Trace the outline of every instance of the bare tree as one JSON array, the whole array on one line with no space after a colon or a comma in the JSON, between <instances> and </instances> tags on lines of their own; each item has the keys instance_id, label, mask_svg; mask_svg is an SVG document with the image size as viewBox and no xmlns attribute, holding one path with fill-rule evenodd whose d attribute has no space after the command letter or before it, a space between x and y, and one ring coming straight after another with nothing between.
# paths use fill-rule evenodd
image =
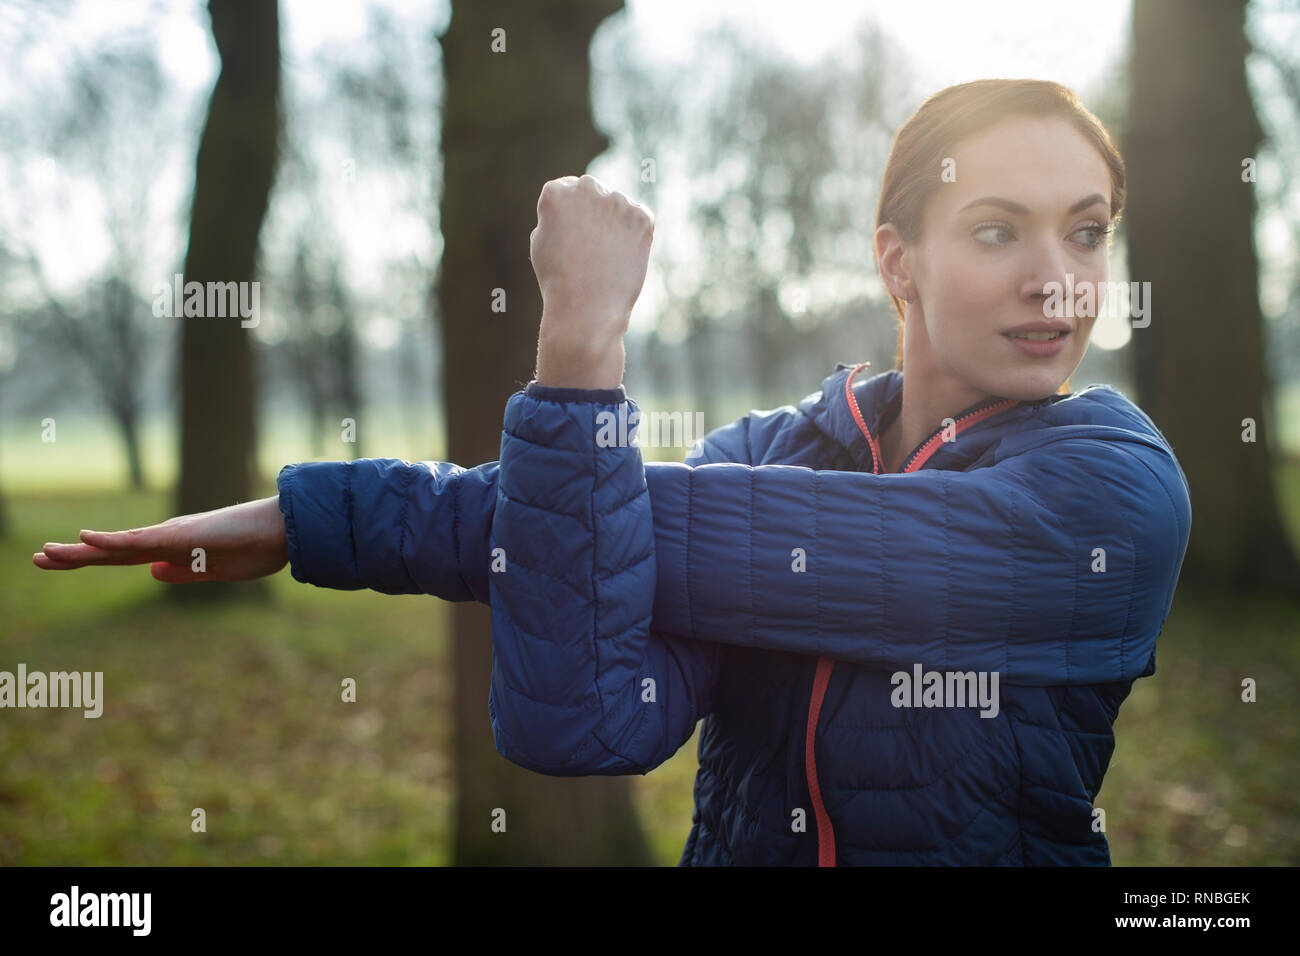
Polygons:
<instances>
[{"instance_id":1,"label":"bare tree","mask_svg":"<svg viewBox=\"0 0 1300 956\"><path fill-rule=\"evenodd\" d=\"M166 98L165 84L150 44L138 41L127 45L104 47L85 57L72 53L63 94L44 92L44 108L29 111L35 125L23 136L9 129L23 154L42 157L43 183L27 181L0 227L0 239L30 292L24 304L9 303L14 315L40 323L50 334L26 337L28 357L62 368L70 381L87 381L115 426L123 444L131 485L138 489L145 483L138 428L150 361L164 332L142 291L152 288L149 237L159 218L150 201L159 154L165 154L167 131L159 118ZM110 250L104 265L75 291L58 290L50 277L52 260L64 251L36 241L37 223L51 221L72 183L91 183L102 200L102 226ZM68 359L77 365L76 374L69 374Z\"/></svg>"},{"instance_id":2,"label":"bare tree","mask_svg":"<svg viewBox=\"0 0 1300 956\"><path fill-rule=\"evenodd\" d=\"M1129 178L1128 224L1130 275L1151 285L1155 307L1149 327L1134 329L1136 376L1142 405L1169 438L1188 477L1196 515L1182 574L1186 582L1235 589L1274 589L1293 594L1300 573L1280 518L1273 473L1278 432L1263 350L1264 329L1257 286L1259 267L1253 239L1257 199L1248 171L1263 137L1246 80L1245 0L1147 0L1134 6L1130 123L1124 136Z\"/></svg>"},{"instance_id":3,"label":"bare tree","mask_svg":"<svg viewBox=\"0 0 1300 956\"><path fill-rule=\"evenodd\" d=\"M213 33L221 63L198 150L188 249L184 269L185 282L251 283L255 278L259 236L274 176L279 135L280 52L278 3L265 0L208 0ZM184 514L209 510L252 497L255 486L255 384L252 336L239 318L204 317L183 319L181 351L181 458L178 512ZM228 591L215 584L204 588L179 588L169 592L188 597L223 598Z\"/></svg>"},{"instance_id":4,"label":"bare tree","mask_svg":"<svg viewBox=\"0 0 1300 956\"><path fill-rule=\"evenodd\" d=\"M541 310L540 294L528 257L528 237L536 222L537 197L545 180L581 172L609 143L592 125L588 103L590 39L600 22L621 8L621 0L454 0L450 25L441 39L446 91L442 136L444 167L441 220L445 242L438 290L445 362L443 381L451 460L469 465L498 459L504 402L532 376ZM455 859L458 864L638 864L648 862L648 849L633 806L629 781L619 777L561 778L536 774L513 765L497 754L486 715L491 665L490 615L482 605L459 603L453 607L456 704L455 759L457 781ZM510 842L502 842L488 824L494 807L516 807ZM507 312L492 312L493 289L505 290Z\"/></svg>"}]
</instances>

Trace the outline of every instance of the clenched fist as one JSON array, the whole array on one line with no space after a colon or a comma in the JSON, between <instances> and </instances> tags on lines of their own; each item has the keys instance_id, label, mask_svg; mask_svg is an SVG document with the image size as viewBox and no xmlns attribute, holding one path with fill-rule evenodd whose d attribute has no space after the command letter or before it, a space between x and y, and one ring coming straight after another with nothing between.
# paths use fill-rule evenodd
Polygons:
<instances>
[{"instance_id":1,"label":"clenched fist","mask_svg":"<svg viewBox=\"0 0 1300 956\"><path fill-rule=\"evenodd\" d=\"M624 359L623 340L633 307L645 282L655 219L647 207L605 187L591 175L564 177L544 183L538 203L538 224L531 234L530 256L544 302L535 378L542 385L584 388L616 388L621 382Z\"/></svg>"}]
</instances>

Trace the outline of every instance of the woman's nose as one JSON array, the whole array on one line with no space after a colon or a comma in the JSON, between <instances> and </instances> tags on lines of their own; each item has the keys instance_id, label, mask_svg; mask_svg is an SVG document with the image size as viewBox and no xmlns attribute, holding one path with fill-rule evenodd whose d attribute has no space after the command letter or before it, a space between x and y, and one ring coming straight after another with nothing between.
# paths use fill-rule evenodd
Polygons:
<instances>
[{"instance_id":1,"label":"woman's nose","mask_svg":"<svg viewBox=\"0 0 1300 956\"><path fill-rule=\"evenodd\" d=\"M1024 297L1037 300L1046 310L1052 301L1060 301L1073 294L1076 278L1071 272L1059 242L1052 238L1044 238L1036 241L1029 248L1025 272L1022 282L1021 292Z\"/></svg>"}]
</instances>

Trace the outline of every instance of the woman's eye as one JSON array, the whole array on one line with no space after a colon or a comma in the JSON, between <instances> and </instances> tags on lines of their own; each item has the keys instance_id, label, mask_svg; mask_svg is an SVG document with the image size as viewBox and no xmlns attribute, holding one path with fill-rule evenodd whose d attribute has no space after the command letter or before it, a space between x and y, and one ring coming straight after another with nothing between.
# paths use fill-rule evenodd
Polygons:
<instances>
[{"instance_id":1,"label":"woman's eye","mask_svg":"<svg viewBox=\"0 0 1300 956\"><path fill-rule=\"evenodd\" d=\"M1002 245L1003 243L1000 239L996 238L988 239L979 237L990 234L996 236L1007 235L1014 239L1014 235L1009 227L1001 224L988 224L976 227L972 232L977 241L987 245Z\"/></svg>"},{"instance_id":2,"label":"woman's eye","mask_svg":"<svg viewBox=\"0 0 1300 956\"><path fill-rule=\"evenodd\" d=\"M1086 240L1082 243L1089 248L1096 248L1100 247L1106 235L1111 231L1109 226L1105 227L1095 225L1082 228L1076 231L1075 235L1082 233L1089 233L1093 234L1090 242Z\"/></svg>"},{"instance_id":3,"label":"woman's eye","mask_svg":"<svg viewBox=\"0 0 1300 956\"><path fill-rule=\"evenodd\" d=\"M1014 230L1007 224L989 223L978 226L972 230L972 236L983 245L1000 246L1015 239ZM1071 236L1077 236L1084 234L1085 238L1078 240L1086 249L1096 249L1102 246L1106 237L1112 230L1111 226L1092 225L1076 230Z\"/></svg>"}]
</instances>

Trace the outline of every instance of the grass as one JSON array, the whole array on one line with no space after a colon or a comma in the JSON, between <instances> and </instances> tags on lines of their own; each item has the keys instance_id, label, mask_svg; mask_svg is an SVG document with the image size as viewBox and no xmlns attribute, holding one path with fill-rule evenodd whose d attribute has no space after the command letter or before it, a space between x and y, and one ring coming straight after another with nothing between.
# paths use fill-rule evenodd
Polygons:
<instances>
[{"instance_id":1,"label":"grass","mask_svg":"<svg viewBox=\"0 0 1300 956\"><path fill-rule=\"evenodd\" d=\"M32 568L29 555L43 539L69 540L79 525L117 527L161 520L165 503L160 496L99 497L62 495L11 502L15 525L3 551L5 668L103 670L106 702L102 719L86 719L77 711L6 710L0 732L0 862L9 864L366 863L446 863L449 788L447 721L437 717L449 704L442 605L427 598L327 591L298 585L285 572L271 580L274 602L226 605L199 612L156 599L162 588L143 568L107 568L61 576ZM340 702L342 678L357 679L358 704ZM207 833L191 833L191 810L206 810Z\"/></svg>"},{"instance_id":2,"label":"grass","mask_svg":"<svg viewBox=\"0 0 1300 956\"><path fill-rule=\"evenodd\" d=\"M299 585L285 572L270 580L270 601L233 604L198 611L157 599L163 588L141 566L59 574L35 570L29 556L45 540L73 540L79 527L126 528L164 519L171 504L165 495L62 491L13 495L7 501L11 528L0 549L0 669L104 671L104 717L86 720L78 710L0 711L0 864L446 864L450 858L453 785L449 760L451 697L446 605L432 598L332 591ZM1295 639L1300 603L1230 600L1183 593L1160 638L1157 675L1138 682L1116 721L1117 748L1097 805L1107 812L1107 832L1115 865L1300 864L1300 831L1293 795L1300 782L1300 644ZM690 827L697 744L694 737L675 757L646 777L630 777L658 864L675 865ZM1300 467L1290 466L1282 480L1291 502L1300 502ZM340 703L342 678L357 679L358 704ZM1258 703L1240 701L1243 677L1257 681ZM206 833L191 832L191 812L206 811ZM1300 508L1288 515L1300 540Z\"/></svg>"},{"instance_id":3,"label":"grass","mask_svg":"<svg viewBox=\"0 0 1300 956\"><path fill-rule=\"evenodd\" d=\"M44 540L74 540L78 527L133 527L164 519L169 503L163 494L94 494L85 492L12 497L7 503L12 526L0 554L0 669L103 671L105 704L102 719L85 719L80 711L7 709L0 713L0 865L299 864L446 864L450 861L452 799L449 658L445 604L429 597L333 591L300 585L284 571L270 580L272 601L222 605L201 612L158 599L163 588L144 567L96 569L65 574L38 571L29 558ZM658 863L676 864L690 826L694 744L657 771L642 801ZM340 702L340 681L356 678L358 703ZM195 807L206 812L206 833L190 831Z\"/></svg>"},{"instance_id":4,"label":"grass","mask_svg":"<svg viewBox=\"0 0 1300 956\"><path fill-rule=\"evenodd\" d=\"M1300 644L1296 641L1300 601L1219 599L1181 596L1158 642L1156 675L1136 682L1115 723L1116 751L1095 806L1104 809L1113 863L1138 865L1300 865L1300 823L1294 796L1300 777ZM1244 678L1254 679L1258 694L1254 704L1242 701Z\"/></svg>"}]
</instances>

